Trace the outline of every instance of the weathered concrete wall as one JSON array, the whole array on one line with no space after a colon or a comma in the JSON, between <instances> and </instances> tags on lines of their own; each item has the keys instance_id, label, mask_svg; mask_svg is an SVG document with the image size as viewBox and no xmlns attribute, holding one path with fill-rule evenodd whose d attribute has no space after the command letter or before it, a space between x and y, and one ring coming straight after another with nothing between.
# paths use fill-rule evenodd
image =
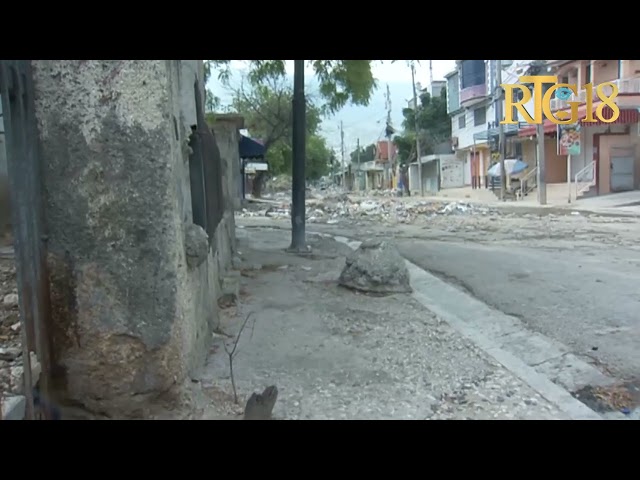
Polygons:
<instances>
[{"instance_id":1,"label":"weathered concrete wall","mask_svg":"<svg viewBox=\"0 0 640 480\"><path fill-rule=\"evenodd\" d=\"M9 192L8 189L9 187L7 173L7 163L4 128L4 118L2 115L2 102L0 99L0 241L10 228Z\"/></svg>"},{"instance_id":2,"label":"weathered concrete wall","mask_svg":"<svg viewBox=\"0 0 640 480\"><path fill-rule=\"evenodd\" d=\"M239 130L243 125L243 120L241 117L232 115L218 115L213 125L213 129L223 161L223 176L224 180L223 185L225 203L235 210L240 208L241 193L240 186L240 166L239 145L240 135Z\"/></svg>"},{"instance_id":3,"label":"weathered concrete wall","mask_svg":"<svg viewBox=\"0 0 640 480\"><path fill-rule=\"evenodd\" d=\"M36 109L44 156L46 202L56 359L64 373L64 394L92 410L117 415L138 415L161 394L168 401L178 400L179 387L190 371L204 361L216 319L221 269L229 265L234 234L233 224L225 218L216 233L217 252L209 252L207 260L192 268L186 262L185 237L192 225L188 157L188 140L195 110L194 80L202 81L202 61L180 60L48 61L33 61L36 92Z\"/></svg>"}]
</instances>

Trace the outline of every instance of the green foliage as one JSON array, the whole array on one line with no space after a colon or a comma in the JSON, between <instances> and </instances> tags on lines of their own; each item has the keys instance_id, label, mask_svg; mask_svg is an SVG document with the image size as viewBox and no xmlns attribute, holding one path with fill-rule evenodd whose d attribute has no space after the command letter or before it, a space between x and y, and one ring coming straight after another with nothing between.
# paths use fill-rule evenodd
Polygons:
<instances>
[{"instance_id":1,"label":"green foliage","mask_svg":"<svg viewBox=\"0 0 640 480\"><path fill-rule=\"evenodd\" d=\"M398 135L394 137L393 142L397 146L398 150L398 155L400 165L405 165L409 163L415 159L416 144L415 133L411 132L407 132L403 135Z\"/></svg>"},{"instance_id":2,"label":"green foliage","mask_svg":"<svg viewBox=\"0 0 640 480\"><path fill-rule=\"evenodd\" d=\"M418 127L421 151L421 155L428 155L433 153L436 146L441 143L450 139L451 135L451 121L447 111L446 91L444 89L440 97L433 97L426 91L419 96L421 104L417 110L407 108L403 110L403 134L395 137L393 142L398 146L400 163L407 163L415 158L416 142L416 114Z\"/></svg>"},{"instance_id":3,"label":"green foliage","mask_svg":"<svg viewBox=\"0 0 640 480\"><path fill-rule=\"evenodd\" d=\"M332 152L328 146L324 137L314 134L307 137L306 146L306 175L307 179L314 180L326 175L330 172L330 165Z\"/></svg>"},{"instance_id":4,"label":"green foliage","mask_svg":"<svg viewBox=\"0 0 640 480\"><path fill-rule=\"evenodd\" d=\"M359 162L363 163L375 160L375 148L376 150L375 144L371 144L366 147L360 147L360 155ZM358 164L358 149L356 149L350 153L350 159L352 164Z\"/></svg>"},{"instance_id":5,"label":"green foliage","mask_svg":"<svg viewBox=\"0 0 640 480\"><path fill-rule=\"evenodd\" d=\"M244 116L246 127L252 136L262 140L267 151L267 159L270 165L270 171L274 174L290 173L292 162L291 144L292 140L292 88L284 77L276 75L264 79L259 83L255 83L249 79L233 92L232 109ZM330 152L323 138L317 134L322 120L321 110L311 102L307 102L306 113L306 127L307 133L306 142L307 150L306 154L307 178L314 179L326 174L329 169Z\"/></svg>"},{"instance_id":6,"label":"green foliage","mask_svg":"<svg viewBox=\"0 0 640 480\"><path fill-rule=\"evenodd\" d=\"M205 112L213 112L220 108L221 104L220 98L215 95L206 85L208 81L211 77L212 69L215 68L213 64L216 61L204 60L204 72L205 94Z\"/></svg>"},{"instance_id":7,"label":"green foliage","mask_svg":"<svg viewBox=\"0 0 640 480\"><path fill-rule=\"evenodd\" d=\"M331 158L332 152L327 146L324 138L315 134L307 135L306 142L306 176L307 180L316 180L329 173L331 168ZM292 150L290 142L278 142L271 147L267 153L267 159L273 174L290 174L292 166Z\"/></svg>"},{"instance_id":8,"label":"green foliage","mask_svg":"<svg viewBox=\"0 0 640 480\"><path fill-rule=\"evenodd\" d=\"M325 104L323 108L327 113L334 113L348 103L366 106L369 102L377 84L372 72L372 60L309 60L308 64L312 66L319 83L319 92ZM248 79L255 86L266 79L284 77L286 73L286 65L284 60L251 60ZM207 60L210 69L217 69L219 80L226 81L231 77L230 60Z\"/></svg>"},{"instance_id":9,"label":"green foliage","mask_svg":"<svg viewBox=\"0 0 640 480\"><path fill-rule=\"evenodd\" d=\"M262 139L267 150L267 159L272 173L291 173L292 88L286 78L286 64L284 60L251 60L249 71L241 87L234 92L232 109L245 117L245 123L252 136ZM310 102L307 94L306 139L306 170L308 179L315 179L328 173L335 158L318 131L323 115L334 113L348 103L367 106L377 86L372 70L372 60L309 60L307 64L311 66L318 81L321 105ZM207 60L205 76L206 81L216 72L220 81L228 85L231 74L231 60ZM220 99L207 89L206 104L208 112L220 107Z\"/></svg>"}]
</instances>

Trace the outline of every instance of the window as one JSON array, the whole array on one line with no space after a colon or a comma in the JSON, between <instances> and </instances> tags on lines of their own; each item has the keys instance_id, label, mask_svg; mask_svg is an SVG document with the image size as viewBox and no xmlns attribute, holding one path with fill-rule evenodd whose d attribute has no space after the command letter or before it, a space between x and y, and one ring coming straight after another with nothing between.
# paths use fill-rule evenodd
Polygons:
<instances>
[{"instance_id":1,"label":"window","mask_svg":"<svg viewBox=\"0 0 640 480\"><path fill-rule=\"evenodd\" d=\"M466 127L466 114L463 113L462 115L458 117L458 128L461 129L462 129Z\"/></svg>"},{"instance_id":2,"label":"window","mask_svg":"<svg viewBox=\"0 0 640 480\"><path fill-rule=\"evenodd\" d=\"M589 83L592 81L591 74L591 65L587 65L585 71L585 82L583 83Z\"/></svg>"},{"instance_id":3,"label":"window","mask_svg":"<svg viewBox=\"0 0 640 480\"><path fill-rule=\"evenodd\" d=\"M481 107L474 110L474 126L480 126L485 124L486 122L486 111L485 107Z\"/></svg>"},{"instance_id":4,"label":"window","mask_svg":"<svg viewBox=\"0 0 640 480\"><path fill-rule=\"evenodd\" d=\"M561 82L559 83L569 83L569 77L565 75L561 78Z\"/></svg>"},{"instance_id":5,"label":"window","mask_svg":"<svg viewBox=\"0 0 640 480\"><path fill-rule=\"evenodd\" d=\"M486 68L484 60L463 60L460 65L461 73L461 88L464 89L478 85L482 85L486 83Z\"/></svg>"},{"instance_id":6,"label":"window","mask_svg":"<svg viewBox=\"0 0 640 480\"><path fill-rule=\"evenodd\" d=\"M519 142L518 142L514 144L515 155L514 158L518 159L522 159L522 144Z\"/></svg>"}]
</instances>

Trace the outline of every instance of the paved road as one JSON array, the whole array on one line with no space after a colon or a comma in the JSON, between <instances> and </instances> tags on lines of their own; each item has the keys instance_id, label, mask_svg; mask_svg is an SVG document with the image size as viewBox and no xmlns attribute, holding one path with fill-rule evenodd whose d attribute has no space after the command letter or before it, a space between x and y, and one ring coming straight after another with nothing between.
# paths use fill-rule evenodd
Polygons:
<instances>
[{"instance_id":1,"label":"paved road","mask_svg":"<svg viewBox=\"0 0 640 480\"><path fill-rule=\"evenodd\" d=\"M530 329L565 344L572 352L610 374L628 380L637 379L640 371L640 287L640 252L620 248L614 249L603 245L592 249L554 250L524 247L444 242L414 239L397 239L403 256L417 265L463 288L479 299L503 312L520 318Z\"/></svg>"}]
</instances>

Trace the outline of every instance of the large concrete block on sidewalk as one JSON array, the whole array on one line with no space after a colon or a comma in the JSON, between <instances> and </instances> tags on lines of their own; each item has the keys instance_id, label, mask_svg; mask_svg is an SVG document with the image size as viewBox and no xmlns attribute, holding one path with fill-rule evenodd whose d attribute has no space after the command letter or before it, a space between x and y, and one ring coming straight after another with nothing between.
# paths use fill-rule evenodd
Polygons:
<instances>
[{"instance_id":1,"label":"large concrete block on sidewalk","mask_svg":"<svg viewBox=\"0 0 640 480\"><path fill-rule=\"evenodd\" d=\"M346 260L346 264L339 278L339 284L345 287L365 292L381 294L404 293L411 293L410 276L404 260L396 246L388 241L375 239L363 242L358 249L349 255Z\"/></svg>"}]
</instances>

